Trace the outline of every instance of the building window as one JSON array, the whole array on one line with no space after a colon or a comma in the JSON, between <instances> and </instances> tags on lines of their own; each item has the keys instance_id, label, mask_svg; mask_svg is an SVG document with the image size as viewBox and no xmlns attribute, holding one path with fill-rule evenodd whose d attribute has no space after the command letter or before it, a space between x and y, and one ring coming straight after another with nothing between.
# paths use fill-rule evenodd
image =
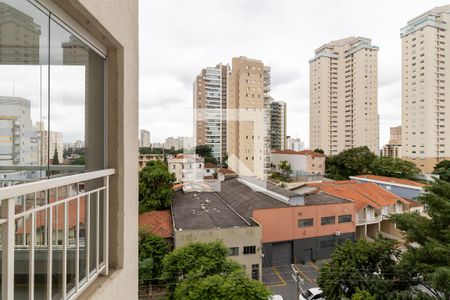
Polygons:
<instances>
[{"instance_id":1,"label":"building window","mask_svg":"<svg viewBox=\"0 0 450 300\"><path fill-rule=\"evenodd\" d=\"M326 217L322 217L321 220L321 225L326 225L335 224L335 216L328 216Z\"/></svg>"},{"instance_id":2,"label":"building window","mask_svg":"<svg viewBox=\"0 0 450 300\"><path fill-rule=\"evenodd\" d=\"M352 215L340 215L338 218L338 223L347 223L352 221Z\"/></svg>"},{"instance_id":3,"label":"building window","mask_svg":"<svg viewBox=\"0 0 450 300\"><path fill-rule=\"evenodd\" d=\"M257 280L259 280L259 264L252 264L252 279Z\"/></svg>"},{"instance_id":4,"label":"building window","mask_svg":"<svg viewBox=\"0 0 450 300\"><path fill-rule=\"evenodd\" d=\"M244 249L244 255L249 254L255 254L256 252L256 246L244 246L243 251Z\"/></svg>"},{"instance_id":5,"label":"building window","mask_svg":"<svg viewBox=\"0 0 450 300\"><path fill-rule=\"evenodd\" d=\"M306 227L310 227L313 226L313 218L309 218L307 219L302 219L298 220L298 227L302 228Z\"/></svg>"},{"instance_id":6,"label":"building window","mask_svg":"<svg viewBox=\"0 0 450 300\"><path fill-rule=\"evenodd\" d=\"M229 256L238 256L239 254L239 247L230 247L229 250Z\"/></svg>"}]
</instances>

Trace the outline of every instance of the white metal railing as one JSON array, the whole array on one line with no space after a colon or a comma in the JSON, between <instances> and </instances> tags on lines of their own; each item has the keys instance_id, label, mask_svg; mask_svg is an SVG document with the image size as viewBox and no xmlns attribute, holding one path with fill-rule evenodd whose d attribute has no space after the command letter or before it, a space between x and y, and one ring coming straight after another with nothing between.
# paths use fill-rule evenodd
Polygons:
<instances>
[{"instance_id":1,"label":"white metal railing","mask_svg":"<svg viewBox=\"0 0 450 300\"><path fill-rule=\"evenodd\" d=\"M39 298L52 299L74 299L94 281L101 274L108 275L109 176L115 173L114 168L72 175L0 188L0 197L1 213L0 217L1 235L1 289L2 299L26 298L31 299Z\"/></svg>"},{"instance_id":2,"label":"white metal railing","mask_svg":"<svg viewBox=\"0 0 450 300\"><path fill-rule=\"evenodd\" d=\"M366 224L376 223L381 221L382 220L382 216L380 215L381 216L376 216L364 218L357 218L356 223L357 225Z\"/></svg>"}]
</instances>

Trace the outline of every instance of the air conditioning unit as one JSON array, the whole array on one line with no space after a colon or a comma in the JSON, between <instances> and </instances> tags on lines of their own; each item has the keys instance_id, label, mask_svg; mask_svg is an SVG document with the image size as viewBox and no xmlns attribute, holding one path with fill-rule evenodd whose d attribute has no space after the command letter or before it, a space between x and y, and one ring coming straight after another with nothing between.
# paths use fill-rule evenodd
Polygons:
<instances>
[{"instance_id":1,"label":"air conditioning unit","mask_svg":"<svg viewBox=\"0 0 450 300\"><path fill-rule=\"evenodd\" d=\"M341 234L341 232L340 231L336 231L335 234L335 236L340 236Z\"/></svg>"}]
</instances>

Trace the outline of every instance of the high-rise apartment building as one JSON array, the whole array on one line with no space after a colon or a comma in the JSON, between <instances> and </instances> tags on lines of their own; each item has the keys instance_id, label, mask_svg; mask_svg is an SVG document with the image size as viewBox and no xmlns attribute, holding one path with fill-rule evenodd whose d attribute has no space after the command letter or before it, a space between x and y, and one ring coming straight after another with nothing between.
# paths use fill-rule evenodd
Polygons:
<instances>
[{"instance_id":1,"label":"high-rise apartment building","mask_svg":"<svg viewBox=\"0 0 450 300\"><path fill-rule=\"evenodd\" d=\"M266 66L259 60L251 59L240 56L232 59L232 68L228 85L227 122L227 140L228 164L231 169L241 176L255 176L262 179L266 178L270 165L270 105L271 99L269 94L270 90L270 68Z\"/></svg>"},{"instance_id":2,"label":"high-rise apartment building","mask_svg":"<svg viewBox=\"0 0 450 300\"><path fill-rule=\"evenodd\" d=\"M141 129L140 132L140 147L150 147L151 144L150 139L150 132L144 129Z\"/></svg>"},{"instance_id":3,"label":"high-rise apartment building","mask_svg":"<svg viewBox=\"0 0 450 300\"><path fill-rule=\"evenodd\" d=\"M450 5L434 8L407 22L407 26L401 29L402 49L402 158L415 163L423 172L430 173L438 162L450 158L450 93L449 89L450 61L449 51L450 39Z\"/></svg>"},{"instance_id":4,"label":"high-rise apartment building","mask_svg":"<svg viewBox=\"0 0 450 300\"><path fill-rule=\"evenodd\" d=\"M48 159L50 160L51 164L55 164L55 155L57 155L59 164L63 163L63 153L64 149L63 142L63 132L49 131L45 130L41 132L41 138L43 153L46 154L42 156L43 158L43 165L48 165Z\"/></svg>"},{"instance_id":5,"label":"high-rise apartment building","mask_svg":"<svg viewBox=\"0 0 450 300\"><path fill-rule=\"evenodd\" d=\"M304 142L302 142L300 138L293 138L289 136L287 136L286 146L286 150L288 150L301 151L305 149L305 145Z\"/></svg>"},{"instance_id":6,"label":"high-rise apartment building","mask_svg":"<svg viewBox=\"0 0 450 300\"><path fill-rule=\"evenodd\" d=\"M395 127L391 127L390 130L390 136L389 143L383 146L383 148L381 151L381 155L395 158L399 158L401 157L401 153L402 131L402 126L397 126Z\"/></svg>"},{"instance_id":7,"label":"high-rise apartment building","mask_svg":"<svg viewBox=\"0 0 450 300\"><path fill-rule=\"evenodd\" d=\"M377 105L377 94L378 80L377 59L378 47L371 44L371 39L360 37L351 37L337 40L323 45L315 51L315 56L309 61L310 65L310 149L323 149L326 155L335 155L344 150L361 146L368 146L371 151L378 154L379 140L379 119Z\"/></svg>"},{"instance_id":8,"label":"high-rise apartment building","mask_svg":"<svg viewBox=\"0 0 450 300\"><path fill-rule=\"evenodd\" d=\"M211 147L213 156L221 163L227 150L226 143L227 130L226 125L227 91L227 81L230 70L229 65L224 65L220 64L214 67L207 67L201 70L200 74L196 77L193 88L194 122L194 139L197 145L207 145Z\"/></svg>"},{"instance_id":9,"label":"high-rise apartment building","mask_svg":"<svg viewBox=\"0 0 450 300\"><path fill-rule=\"evenodd\" d=\"M287 117L286 103L281 101L272 101L271 106L270 115L271 113L270 123L271 145L271 149L276 150L282 150L286 149L287 135L286 137Z\"/></svg>"}]
</instances>

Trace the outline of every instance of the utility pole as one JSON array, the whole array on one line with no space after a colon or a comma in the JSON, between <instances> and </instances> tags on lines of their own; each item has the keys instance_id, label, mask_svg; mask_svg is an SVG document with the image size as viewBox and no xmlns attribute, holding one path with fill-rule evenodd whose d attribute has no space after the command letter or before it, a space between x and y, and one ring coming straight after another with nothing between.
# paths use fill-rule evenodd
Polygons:
<instances>
[{"instance_id":1,"label":"utility pole","mask_svg":"<svg viewBox=\"0 0 450 300\"><path fill-rule=\"evenodd\" d=\"M299 299L299 297L301 293L303 290L301 287L301 284L305 283L304 282L303 278L301 277L299 272L296 269L294 265L295 264L291 264L291 267L294 273L295 274L291 274L293 278L297 285L297 298L295 299Z\"/></svg>"}]
</instances>

